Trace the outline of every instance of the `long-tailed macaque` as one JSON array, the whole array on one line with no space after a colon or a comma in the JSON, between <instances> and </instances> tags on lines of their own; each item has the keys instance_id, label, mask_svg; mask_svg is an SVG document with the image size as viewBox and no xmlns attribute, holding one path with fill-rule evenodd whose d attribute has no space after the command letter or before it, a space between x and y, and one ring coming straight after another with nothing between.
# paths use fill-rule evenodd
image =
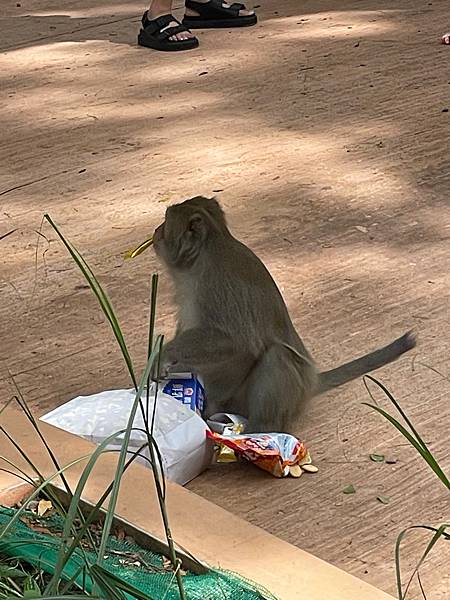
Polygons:
<instances>
[{"instance_id":1,"label":"long-tailed macaque","mask_svg":"<svg viewBox=\"0 0 450 600\"><path fill-rule=\"evenodd\" d=\"M218 412L232 412L248 418L248 432L293 432L302 410L308 399L334 388L390 363L415 346L415 337L409 332L382 348L330 371L319 372L293 325L282 297L273 279L259 258L245 245L233 237L228 228L223 211L216 200L198 196L167 208L164 222L155 231L153 241L156 253L167 267L175 284L178 315L176 335L164 348L161 363L166 372L192 371L203 379L207 400L206 417Z\"/></svg>"}]
</instances>

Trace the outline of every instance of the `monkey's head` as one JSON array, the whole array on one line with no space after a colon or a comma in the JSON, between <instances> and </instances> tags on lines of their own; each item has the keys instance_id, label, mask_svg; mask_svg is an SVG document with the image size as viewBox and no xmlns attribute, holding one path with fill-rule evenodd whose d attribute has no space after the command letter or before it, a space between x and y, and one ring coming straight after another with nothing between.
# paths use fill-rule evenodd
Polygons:
<instances>
[{"instance_id":1,"label":"monkey's head","mask_svg":"<svg viewBox=\"0 0 450 600\"><path fill-rule=\"evenodd\" d=\"M169 268L183 269L191 267L197 259L202 249L214 236L228 234L228 230L224 214L218 202L213 198L207 198L200 196L196 196L181 203L173 205L167 208L164 221L154 232L153 241L155 252Z\"/></svg>"}]
</instances>

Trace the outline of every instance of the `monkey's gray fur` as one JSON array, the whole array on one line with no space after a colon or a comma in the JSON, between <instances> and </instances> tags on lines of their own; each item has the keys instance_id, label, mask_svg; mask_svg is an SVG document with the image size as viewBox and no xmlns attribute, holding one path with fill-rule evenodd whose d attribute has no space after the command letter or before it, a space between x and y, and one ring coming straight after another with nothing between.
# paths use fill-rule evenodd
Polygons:
<instances>
[{"instance_id":1,"label":"monkey's gray fur","mask_svg":"<svg viewBox=\"0 0 450 600\"><path fill-rule=\"evenodd\" d=\"M206 417L218 412L233 412L249 418L248 432L293 432L302 410L309 399L390 363L415 346L415 337L409 332L383 348L329 371L319 372L293 325L282 297L273 279L259 258L245 245L233 237L227 226L224 214L216 200L198 196L167 208L165 222L157 228L154 235L154 250L167 267L175 284L178 315L176 335L164 348L161 364L165 371L191 371L203 377L207 400Z\"/></svg>"}]
</instances>

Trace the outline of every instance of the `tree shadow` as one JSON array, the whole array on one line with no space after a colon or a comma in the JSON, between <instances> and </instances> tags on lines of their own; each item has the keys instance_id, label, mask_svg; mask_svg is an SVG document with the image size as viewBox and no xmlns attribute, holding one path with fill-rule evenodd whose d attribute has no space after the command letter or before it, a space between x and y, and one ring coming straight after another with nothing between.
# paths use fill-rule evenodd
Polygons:
<instances>
[{"instance_id":1,"label":"tree shadow","mask_svg":"<svg viewBox=\"0 0 450 600\"><path fill-rule=\"evenodd\" d=\"M138 372L145 362L150 274L161 267L150 250L134 261L123 261L124 252L146 237L162 219L166 205L196 194L217 195L225 209L233 233L261 256L283 293L296 327L322 368L327 368L382 345L411 327L419 332L418 354L445 373L448 304L449 162L444 146L450 133L448 114L448 50L437 43L445 5L437 0L430 6L403 0L393 8L388 0L337 3L331 0L262 1L259 27L243 31L201 32L201 49L179 56L163 55L135 47L141 7L135 5L84 0L75 6L40 7L41 15L16 16L9 9L0 80L9 102L2 109L0 152L0 233L18 227L18 232L0 241L0 395L5 398L14 393L9 370L38 414L77 395L131 385L112 334L84 280L48 226L36 235L46 210L87 259L116 306ZM359 406L368 399L360 381L317 400L302 431L325 477L298 481L278 481L245 467L216 469L190 487L282 537L360 574L341 546L350 539L355 557L381 562L391 550L378 535L380 526L424 510L425 501L408 495L429 481L404 450L401 467L408 490L397 486L399 475L370 464L366 457L378 447L394 453L397 441L380 421ZM429 373L410 373L410 356L381 371L383 383L393 384L420 427L434 436L450 413L444 392ZM176 320L171 285L161 272L157 329L170 337ZM353 481L359 491L339 509L343 483ZM394 490L396 502L378 508L375 496L385 489Z\"/></svg>"},{"instance_id":2,"label":"tree shadow","mask_svg":"<svg viewBox=\"0 0 450 600\"><path fill-rule=\"evenodd\" d=\"M0 21L2 36L0 51L7 51L54 42L64 42L109 41L116 44L128 44L134 46L141 15L145 8L145 2L125 2L121 0L96 0L95 3L82 1L66 4L64 9L50 1L41 4L34 10L17 3L15 7L11 6L6 8ZM337 21L332 25L337 36L341 26L351 30L353 25L339 22L343 13L358 22L358 13L370 14L372 22L397 14L409 15L417 12L404 1L394 8L382 0L369 0L357 3L347 0L339 5L338 9L332 0L321 2L319 6L311 0L302 3L301 10L293 8L292 3L275 3L269 0L263 0L255 6L258 13L261 25L278 22L279 31L284 31L286 27L285 20L299 20L298 25L308 29L310 18L325 13L321 21ZM174 13L181 18L183 11L183 1L177 0L174 4ZM420 14L433 11L431 7L421 9ZM222 35L216 35L217 45L220 48Z\"/></svg>"},{"instance_id":3,"label":"tree shadow","mask_svg":"<svg viewBox=\"0 0 450 600\"><path fill-rule=\"evenodd\" d=\"M35 268L35 235L44 211L49 211L69 238L79 246L106 285L128 327L133 351L143 363L149 281L146 274L159 267L150 252L143 261L124 263L123 254L158 224L168 203L196 193L219 193L234 231L260 255L283 290L300 333L308 328L307 341L325 366L339 361L341 353L351 357L350 341L367 350L409 326L413 313L420 328L429 310L439 310L449 299L440 266L449 239L444 217L448 214L448 161L441 144L449 121L440 108L449 86L444 77L436 78L436 64L443 66L447 50L417 43L423 37L411 33L422 19L405 4L393 11L386 0L344 3L325 36L321 13L337 9L331 0L318 6L311 1L303 4L264 2L259 27L242 32L202 32L202 49L182 56L170 57L133 48L139 18L124 11L117 16L79 17L56 16L14 17L9 31L22 30L43 35L3 54L2 86L11 96L11 110L3 114L1 209L9 228L22 227L22 234L2 240L0 289L9 325L1 355L3 381L7 381L6 363L24 386L30 400L44 407L79 393L127 383L118 354L110 349L111 337L88 291L79 288L80 277L49 231L50 244L41 246ZM161 281L159 329L171 335L174 313L168 282ZM420 100L422 115L406 109ZM72 359L72 348L83 349L82 358ZM433 274L430 252L436 256L437 271ZM408 280L395 278L398 269Z\"/></svg>"}]
</instances>

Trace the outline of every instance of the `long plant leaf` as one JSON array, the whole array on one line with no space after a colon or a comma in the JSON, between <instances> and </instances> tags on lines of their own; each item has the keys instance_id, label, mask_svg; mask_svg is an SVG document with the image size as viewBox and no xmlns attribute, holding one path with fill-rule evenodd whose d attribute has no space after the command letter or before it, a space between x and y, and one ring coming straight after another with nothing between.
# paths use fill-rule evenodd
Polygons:
<instances>
[{"instance_id":1,"label":"long plant leaf","mask_svg":"<svg viewBox=\"0 0 450 600\"><path fill-rule=\"evenodd\" d=\"M63 570L69 559L76 547L73 543L70 543L74 524L74 520L81 511L79 507L82 493L89 477L97 461L108 445L120 435L126 431L125 428L110 435L98 445L90 457L87 464L83 470L73 494L65 519L62 535L63 540L55 567L53 575L45 590L45 593L55 592L59 581L62 577Z\"/></svg>"},{"instance_id":2,"label":"long plant leaf","mask_svg":"<svg viewBox=\"0 0 450 600\"><path fill-rule=\"evenodd\" d=\"M450 489L450 482L442 469L428 448L419 443L411 433L407 431L403 425L388 413L379 407L364 402L363 404L375 410L390 422L410 443L419 453L445 486L448 489Z\"/></svg>"},{"instance_id":3,"label":"long plant leaf","mask_svg":"<svg viewBox=\"0 0 450 600\"><path fill-rule=\"evenodd\" d=\"M89 600L105 600L105 598L100 597L91 595L91 594L87 595L79 594L69 594L65 595L49 595L35 596L36 600L85 600L89 597ZM4 600L17 600L17 596L10 596ZM31 596L27 595L26 599L30 600Z\"/></svg>"},{"instance_id":4,"label":"long plant leaf","mask_svg":"<svg viewBox=\"0 0 450 600\"><path fill-rule=\"evenodd\" d=\"M114 310L108 296L98 281L89 265L78 251L64 236L48 214L45 214L44 217L52 227L66 248L84 276L91 289L97 298L104 314L111 326L114 335L119 345L129 373L135 389L137 389L137 383L130 354L117 318Z\"/></svg>"},{"instance_id":5,"label":"long plant leaf","mask_svg":"<svg viewBox=\"0 0 450 600\"><path fill-rule=\"evenodd\" d=\"M445 531L450 525L444 524L437 529L431 526L419 525L410 526L402 531L397 538L395 549L396 577L397 589L399 600L405 600L414 577L417 576L422 594L424 597L424 591L420 580L419 571L420 568L435 545L440 538L450 539L450 535ZM405 422L409 430L393 416L375 404L363 403L378 412L400 432L422 457L446 488L450 491L450 482L447 476L421 436L398 402L385 386L374 377L368 375L363 379L367 379L375 383L385 394L395 407ZM400 553L402 541L407 533L413 529L426 529L434 533L412 573L406 585L404 591L402 586Z\"/></svg>"},{"instance_id":6,"label":"long plant leaf","mask_svg":"<svg viewBox=\"0 0 450 600\"><path fill-rule=\"evenodd\" d=\"M439 539L443 537L447 539L449 537L445 530L449 527L449 524L442 524L438 529L430 526L420 525L409 526L400 533L397 539L395 549L396 575L399 600L405 600L414 576L418 574L420 568L428 555ZM404 592L401 579L401 559L400 555L401 551L401 543L406 535L412 530L416 530L417 529L422 529L434 532L434 534L431 539L411 575L405 588Z\"/></svg>"},{"instance_id":7,"label":"long plant leaf","mask_svg":"<svg viewBox=\"0 0 450 600\"><path fill-rule=\"evenodd\" d=\"M17 229L13 229L4 234L0 235L0 241L6 238L11 235L17 231Z\"/></svg>"},{"instance_id":8,"label":"long plant leaf","mask_svg":"<svg viewBox=\"0 0 450 600\"><path fill-rule=\"evenodd\" d=\"M14 469L10 471L4 468L0 469L14 475L18 478L31 485L36 485L36 480L29 476L28 473L19 467L12 461L6 457L0 454L0 460L10 465Z\"/></svg>"},{"instance_id":9,"label":"long plant leaf","mask_svg":"<svg viewBox=\"0 0 450 600\"><path fill-rule=\"evenodd\" d=\"M123 474L131 433L137 410L142 403L142 395L150 373L153 367L156 355L156 349L149 358L144 372L139 383L128 421L127 427L125 431L121 450L119 454L118 462L113 486L103 528L102 536L98 553L98 559L97 564L101 565L103 564L107 541L110 533L115 511L121 480Z\"/></svg>"},{"instance_id":10,"label":"long plant leaf","mask_svg":"<svg viewBox=\"0 0 450 600\"><path fill-rule=\"evenodd\" d=\"M104 503L111 492L114 482L112 481L103 493L84 520L70 544L66 549L64 557L64 563L67 563L70 558L77 548L81 547L81 542L91 524L98 519L101 514L100 511ZM126 470L139 455L143 448L147 447L146 443L137 450L138 451L131 453L133 454L127 462L124 469L124 473ZM116 450L104 450L104 453L112 452L116 452ZM70 540L67 538L66 543Z\"/></svg>"},{"instance_id":11,"label":"long plant leaf","mask_svg":"<svg viewBox=\"0 0 450 600\"><path fill-rule=\"evenodd\" d=\"M94 565L92 568L93 573L97 576L101 576L104 581L108 582L109 586L134 597L138 600L157 600L145 594L141 591L129 583L124 581L118 577L108 571L102 567L98 565Z\"/></svg>"},{"instance_id":12,"label":"long plant leaf","mask_svg":"<svg viewBox=\"0 0 450 600\"><path fill-rule=\"evenodd\" d=\"M60 465L52 449L43 435L38 423L24 398L18 385L13 376L11 375L13 381L18 395L14 397L14 398L35 431L51 460L55 469L60 469ZM43 491L48 495L53 505L64 518L65 516L64 507L59 498L53 491L51 487L50 487ZM72 497L72 492L64 473L61 473L61 480L64 486L69 499ZM88 531L88 536L91 546L94 547L94 540ZM80 509L78 512L78 516L82 523L83 519L83 515Z\"/></svg>"},{"instance_id":13,"label":"long plant leaf","mask_svg":"<svg viewBox=\"0 0 450 600\"><path fill-rule=\"evenodd\" d=\"M392 403L400 414L420 445L427 449L427 447L425 443L409 418L405 412L395 398L387 388L378 380L374 377L370 375L367 375L364 377L376 384L384 393Z\"/></svg>"},{"instance_id":14,"label":"long plant leaf","mask_svg":"<svg viewBox=\"0 0 450 600\"><path fill-rule=\"evenodd\" d=\"M158 280L158 274L153 274L152 279L150 304L149 325L149 331L147 353L147 360L150 356L154 345L154 338L156 315ZM155 385L155 395L153 407L150 431L153 436L156 414L157 400L159 385L160 359L163 339L161 338L158 356L157 375ZM150 375L147 382L146 395L146 411L143 411L144 424L148 430L149 401L150 387Z\"/></svg>"},{"instance_id":15,"label":"long plant leaf","mask_svg":"<svg viewBox=\"0 0 450 600\"><path fill-rule=\"evenodd\" d=\"M59 476L63 472L85 460L90 456L86 455L82 457L74 460L70 462L60 469L59 469L49 477L39 484L35 489L30 496L28 500L30 501L37 497L45 488L50 483ZM0 528L0 541L9 532L17 521L21 516L26 509L27 504L23 504L17 511L10 520L5 526Z\"/></svg>"},{"instance_id":16,"label":"long plant leaf","mask_svg":"<svg viewBox=\"0 0 450 600\"><path fill-rule=\"evenodd\" d=\"M126 598L122 591L117 586L113 585L108 577L106 577L104 571L99 569L96 569L96 565L93 565L90 570L89 573L94 585L93 589L98 589L102 591L105 597L109 600L126 600Z\"/></svg>"},{"instance_id":17,"label":"long plant leaf","mask_svg":"<svg viewBox=\"0 0 450 600\"><path fill-rule=\"evenodd\" d=\"M171 560L177 582L178 587L181 600L186 600L186 595L180 569L180 561L177 556L174 542L170 527L165 501L165 480L161 457L156 443L153 436L153 429L155 420L160 369L160 359L162 351L163 337L160 335L153 349L152 356L156 353L158 364L154 403L151 430L149 430L148 421L144 420L147 431L147 437L150 456L152 464L155 465L153 469L153 476L167 541ZM153 339L152 332L154 325L152 321L152 316L154 316L154 308L151 316L149 328L150 329L149 342ZM147 382L147 412L148 408L149 381ZM156 469L156 457L158 457L160 464L160 469ZM141 402L141 411L145 412ZM156 285L155 279L152 287ZM151 348L149 345L149 353Z\"/></svg>"}]
</instances>

